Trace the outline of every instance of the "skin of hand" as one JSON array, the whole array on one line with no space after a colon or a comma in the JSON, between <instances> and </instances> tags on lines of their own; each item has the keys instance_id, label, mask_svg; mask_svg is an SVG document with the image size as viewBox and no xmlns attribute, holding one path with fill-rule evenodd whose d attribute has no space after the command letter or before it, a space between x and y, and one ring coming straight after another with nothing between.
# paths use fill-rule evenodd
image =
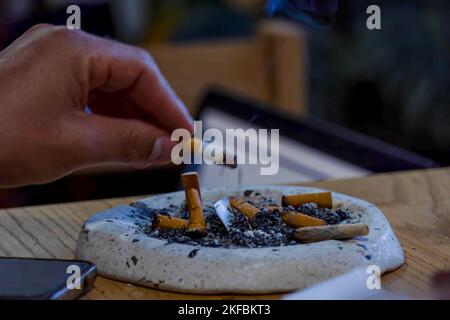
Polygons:
<instances>
[{"instance_id":1,"label":"skin of hand","mask_svg":"<svg viewBox=\"0 0 450 320\"><path fill-rule=\"evenodd\" d=\"M107 163L122 163L138 168L145 168L152 164L170 162L170 152L175 143L170 140L171 131L182 127L193 133L193 122L181 100L177 97L159 70L153 59L145 50L62 27L37 24L0 53L0 187L10 187L50 182L81 168ZM86 112L88 106L91 112Z\"/></svg>"}]
</instances>

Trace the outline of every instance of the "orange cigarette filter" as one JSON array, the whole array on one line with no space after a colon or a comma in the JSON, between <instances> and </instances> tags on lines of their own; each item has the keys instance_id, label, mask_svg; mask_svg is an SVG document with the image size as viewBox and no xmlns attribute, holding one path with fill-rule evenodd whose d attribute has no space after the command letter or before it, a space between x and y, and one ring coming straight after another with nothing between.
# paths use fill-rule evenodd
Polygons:
<instances>
[{"instance_id":1,"label":"orange cigarette filter","mask_svg":"<svg viewBox=\"0 0 450 320\"><path fill-rule=\"evenodd\" d=\"M290 227L295 228L306 227L317 226L321 226L326 225L326 221L301 213L293 211L285 211L281 216L284 223L285 223Z\"/></svg>"},{"instance_id":2,"label":"orange cigarette filter","mask_svg":"<svg viewBox=\"0 0 450 320\"><path fill-rule=\"evenodd\" d=\"M246 216L249 220L251 222L256 215L256 214L261 210L256 207L245 201L244 199L240 198L230 198L230 203L231 207L235 209Z\"/></svg>"},{"instance_id":3,"label":"orange cigarette filter","mask_svg":"<svg viewBox=\"0 0 450 320\"><path fill-rule=\"evenodd\" d=\"M199 177L197 172L187 172L181 175L182 182L185 190L186 196L186 200L187 198L187 191L192 188L198 191L198 193L201 201L200 185L199 182Z\"/></svg>"},{"instance_id":4,"label":"orange cigarette filter","mask_svg":"<svg viewBox=\"0 0 450 320\"><path fill-rule=\"evenodd\" d=\"M199 236L204 234L206 225L199 193L196 189L191 188L186 191L186 198L189 214L189 220L187 228L187 232L193 235L197 235Z\"/></svg>"},{"instance_id":5,"label":"orange cigarette filter","mask_svg":"<svg viewBox=\"0 0 450 320\"><path fill-rule=\"evenodd\" d=\"M186 228L189 222L185 219L174 217L169 216L160 214L156 214L156 215L153 221L153 228L166 229L164 230L182 229Z\"/></svg>"},{"instance_id":6,"label":"orange cigarette filter","mask_svg":"<svg viewBox=\"0 0 450 320\"><path fill-rule=\"evenodd\" d=\"M316 203L319 207L324 208L332 208L332 192L319 192L321 193L300 194L290 195L286 195L282 197L282 204L285 206L291 206L296 207L308 203Z\"/></svg>"}]
</instances>

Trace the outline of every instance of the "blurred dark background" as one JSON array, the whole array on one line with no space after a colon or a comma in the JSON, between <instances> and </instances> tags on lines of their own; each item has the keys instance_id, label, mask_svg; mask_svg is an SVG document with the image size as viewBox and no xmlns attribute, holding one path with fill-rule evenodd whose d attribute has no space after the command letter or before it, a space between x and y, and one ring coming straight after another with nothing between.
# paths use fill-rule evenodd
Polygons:
<instances>
[{"instance_id":1,"label":"blurred dark background","mask_svg":"<svg viewBox=\"0 0 450 320\"><path fill-rule=\"evenodd\" d=\"M229 0L217 1L195 0L164 0L156 1L133 0L121 1L117 0L79 1L0 0L0 48L3 48L34 24L44 22L56 24L65 24L67 18L66 9L69 4L78 4L82 11L82 28L89 32L138 45L161 43L181 43L211 39L251 37L255 32L255 25L263 18L280 18L296 22L307 36L308 85L308 112L312 115L380 139L429 158L442 165L450 165L450 27L450 2L442 0L388 0L382 1L340 0L307 1L297 0ZM366 27L366 7L371 4L380 5L382 12L382 30L369 31Z\"/></svg>"},{"instance_id":2,"label":"blurred dark background","mask_svg":"<svg viewBox=\"0 0 450 320\"><path fill-rule=\"evenodd\" d=\"M253 32L252 26L261 18L269 15L282 16L288 19L297 19L300 26L308 31L309 62L310 110L313 114L411 150L433 159L442 164L450 164L450 27L450 1L430 0L363 1L357 0L319 1L314 10L325 12L325 18L316 15L309 19L296 13L295 1L262 1L258 0L226 1L183 0L145 1L141 0L117 1L78 1L0 0L0 47L4 47L33 25L42 22L64 24L67 17L65 12L67 4L78 3L82 9L82 28L86 31L132 43L174 41L227 37L245 37ZM365 27L366 14L365 9L370 4L378 4L382 9L382 30L370 32ZM339 3L335 18L328 18L326 14L333 16L333 5ZM321 18L325 20L325 27L334 22L327 29L320 25ZM315 1L302 1L308 4Z\"/></svg>"}]
</instances>

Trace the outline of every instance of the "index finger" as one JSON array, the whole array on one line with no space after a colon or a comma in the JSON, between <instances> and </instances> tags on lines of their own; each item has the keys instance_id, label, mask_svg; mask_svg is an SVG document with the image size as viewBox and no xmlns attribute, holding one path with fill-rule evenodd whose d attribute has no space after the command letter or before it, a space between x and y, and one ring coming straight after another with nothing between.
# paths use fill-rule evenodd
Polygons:
<instances>
[{"instance_id":1,"label":"index finger","mask_svg":"<svg viewBox=\"0 0 450 320\"><path fill-rule=\"evenodd\" d=\"M162 128L170 132L178 128L185 128L193 132L193 121L184 104L175 93L148 52L142 49L93 36L85 34L87 39L86 53L88 69L89 90L96 89L105 92L122 92L130 97L135 104L144 111Z\"/></svg>"}]
</instances>

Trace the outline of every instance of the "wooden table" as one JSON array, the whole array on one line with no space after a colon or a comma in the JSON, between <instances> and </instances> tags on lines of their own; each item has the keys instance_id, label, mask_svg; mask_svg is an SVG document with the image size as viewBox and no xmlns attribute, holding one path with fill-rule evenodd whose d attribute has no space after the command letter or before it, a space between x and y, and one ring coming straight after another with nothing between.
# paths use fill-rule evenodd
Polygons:
<instances>
[{"instance_id":1,"label":"wooden table","mask_svg":"<svg viewBox=\"0 0 450 320\"><path fill-rule=\"evenodd\" d=\"M427 288L432 274L436 271L450 268L450 168L382 174L356 179L302 183L301 185L315 186L359 197L374 203L383 211L392 225L405 251L406 261L405 266L382 277L382 285L385 289L413 292L422 290ZM134 198L113 199L0 210L0 255L7 256L50 258L72 258L79 230L84 220L94 213L117 205L130 203ZM94 288L85 298L90 299L226 299L248 298L255 299L279 298L281 295L239 296L234 295L208 296L178 294L144 288L99 277Z\"/></svg>"}]
</instances>

